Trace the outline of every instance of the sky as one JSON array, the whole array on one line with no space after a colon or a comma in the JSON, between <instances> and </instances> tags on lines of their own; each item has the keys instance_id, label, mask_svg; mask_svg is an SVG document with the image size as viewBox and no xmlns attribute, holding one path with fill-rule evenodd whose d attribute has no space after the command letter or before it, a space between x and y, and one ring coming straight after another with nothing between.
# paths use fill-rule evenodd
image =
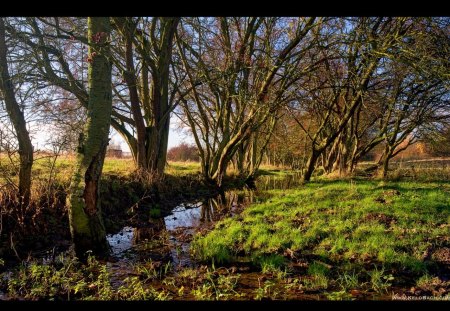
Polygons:
<instances>
[{"instance_id":1,"label":"sky","mask_svg":"<svg viewBox=\"0 0 450 311\"><path fill-rule=\"evenodd\" d=\"M193 138L191 134L185 130L178 129L178 125L176 123L175 117L171 117L171 121L169 134L168 147L169 149L180 144L184 142L190 144L194 144ZM32 126L33 130L31 132L32 143L35 149L35 150L39 150L50 149L52 148L46 143L49 139L51 135L51 132L48 128L47 130L43 124ZM128 146L122 137L113 129L110 136L110 144L120 144L121 148L123 152L131 152Z\"/></svg>"},{"instance_id":2,"label":"sky","mask_svg":"<svg viewBox=\"0 0 450 311\"><path fill-rule=\"evenodd\" d=\"M169 133L168 147L169 149L182 143L185 142L189 144L193 144L194 143L193 139L190 134L189 134L185 132L181 133L178 129L171 127ZM111 138L111 143L119 143L123 152L130 152L130 150L128 146L124 140L117 132L113 130L113 133L110 138Z\"/></svg>"}]
</instances>

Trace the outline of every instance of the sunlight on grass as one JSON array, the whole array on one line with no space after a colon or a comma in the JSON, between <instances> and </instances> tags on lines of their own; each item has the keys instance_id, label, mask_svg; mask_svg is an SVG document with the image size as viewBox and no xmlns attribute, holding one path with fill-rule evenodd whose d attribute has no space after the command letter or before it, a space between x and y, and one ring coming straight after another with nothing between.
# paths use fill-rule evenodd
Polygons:
<instances>
[{"instance_id":1,"label":"sunlight on grass","mask_svg":"<svg viewBox=\"0 0 450 311\"><path fill-rule=\"evenodd\" d=\"M273 196L270 200L247 207L239 217L235 216L218 223L215 229L204 236L196 236L192 244L193 253L201 260L232 261L241 256L250 256L256 258L270 254L274 256L283 256L288 249L301 255L316 255L336 264L355 263L362 269L368 263L385 266L381 272L389 274L390 268L403 267L414 273L423 273L429 268L421 256L430 245L441 245L443 237L449 237L449 231L447 225L450 215L450 193L442 190L449 183L391 182L380 184L375 181L361 181L351 184L347 181L324 181L311 183L297 189L267 191ZM370 275L377 291L384 291L390 278L374 273ZM261 264L260 259L254 259L255 264ZM308 282L319 281L324 285L325 281L321 279Z\"/></svg>"}]
</instances>

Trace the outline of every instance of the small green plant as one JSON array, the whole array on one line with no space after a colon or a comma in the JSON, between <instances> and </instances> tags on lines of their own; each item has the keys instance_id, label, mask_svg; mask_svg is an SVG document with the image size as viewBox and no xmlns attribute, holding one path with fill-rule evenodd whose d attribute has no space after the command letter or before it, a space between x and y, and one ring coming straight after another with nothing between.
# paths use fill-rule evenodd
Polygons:
<instances>
[{"instance_id":1,"label":"small green plant","mask_svg":"<svg viewBox=\"0 0 450 311\"><path fill-rule=\"evenodd\" d=\"M388 288L392 285L391 283L394 279L394 278L391 274L385 275L385 271L383 266L379 271L375 265L375 269L369 272L370 279L370 283L373 290L377 292L387 292Z\"/></svg>"},{"instance_id":2,"label":"small green plant","mask_svg":"<svg viewBox=\"0 0 450 311\"><path fill-rule=\"evenodd\" d=\"M213 291L212 288L211 284L207 283L204 283L192 290L191 292L194 296L196 300L212 300Z\"/></svg>"},{"instance_id":3,"label":"small green plant","mask_svg":"<svg viewBox=\"0 0 450 311\"><path fill-rule=\"evenodd\" d=\"M426 274L422 276L416 281L416 285L419 287L423 287L422 288L427 286L432 282L434 278L429 275L430 274Z\"/></svg>"},{"instance_id":4,"label":"small green plant","mask_svg":"<svg viewBox=\"0 0 450 311\"><path fill-rule=\"evenodd\" d=\"M152 279L157 278L158 274L158 273L155 268L153 262L150 260L142 264L139 264L135 266L135 271L139 274L144 277L144 282L150 279Z\"/></svg>"},{"instance_id":5,"label":"small green plant","mask_svg":"<svg viewBox=\"0 0 450 311\"><path fill-rule=\"evenodd\" d=\"M239 292L238 294L235 290L235 288L240 277L239 273L236 275L219 275L217 279L217 285L214 287L216 292L216 298L217 300L224 299L228 299L232 297L233 296L239 296Z\"/></svg>"},{"instance_id":6,"label":"small green plant","mask_svg":"<svg viewBox=\"0 0 450 311\"><path fill-rule=\"evenodd\" d=\"M447 284L450 284L450 282L442 281L439 277L435 276L432 276L428 274L425 274L416 281L416 286L424 290L433 292L433 294L438 292L440 291L435 289L440 288L448 286Z\"/></svg>"},{"instance_id":7,"label":"small green plant","mask_svg":"<svg viewBox=\"0 0 450 311\"><path fill-rule=\"evenodd\" d=\"M326 296L328 300L355 300L355 299L352 295L348 293L344 290L340 291L327 293L324 295Z\"/></svg>"},{"instance_id":8,"label":"small green plant","mask_svg":"<svg viewBox=\"0 0 450 311\"><path fill-rule=\"evenodd\" d=\"M325 276L329 274L329 270L330 270L326 265L320 262L314 261L313 263L308 266L308 270L307 271L309 275L313 276L320 275Z\"/></svg>"},{"instance_id":9,"label":"small green plant","mask_svg":"<svg viewBox=\"0 0 450 311\"><path fill-rule=\"evenodd\" d=\"M277 273L281 271L280 268L284 266L286 262L285 258L283 256L276 254L272 254L268 256L263 256L258 259L260 265L263 273L269 273L273 272Z\"/></svg>"},{"instance_id":10,"label":"small green plant","mask_svg":"<svg viewBox=\"0 0 450 311\"><path fill-rule=\"evenodd\" d=\"M149 216L152 218L160 218L161 214L161 210L160 210L159 206L154 206L150 208L149 212Z\"/></svg>"},{"instance_id":11,"label":"small green plant","mask_svg":"<svg viewBox=\"0 0 450 311\"><path fill-rule=\"evenodd\" d=\"M186 268L182 270L178 273L178 274L181 279L184 279L193 280L197 277L198 271L194 269L190 268Z\"/></svg>"},{"instance_id":12,"label":"small green plant","mask_svg":"<svg viewBox=\"0 0 450 311\"><path fill-rule=\"evenodd\" d=\"M362 285L359 283L358 274L354 271L350 272L352 273L344 273L338 276L337 280L337 284L341 287L341 289L345 291L346 290L359 288Z\"/></svg>"},{"instance_id":13,"label":"small green plant","mask_svg":"<svg viewBox=\"0 0 450 311\"><path fill-rule=\"evenodd\" d=\"M255 291L255 295L254 299L257 300L261 300L265 298L272 299L272 300L277 298L277 296L281 293L276 289L275 284L276 283L270 280L266 280L262 287L260 282L259 280L259 285L257 289Z\"/></svg>"},{"instance_id":14,"label":"small green plant","mask_svg":"<svg viewBox=\"0 0 450 311\"><path fill-rule=\"evenodd\" d=\"M120 286L118 290L117 289L117 294L119 299L134 300L147 300L153 298L153 292L147 288L144 288L142 283L139 279L139 277L128 277L124 279L124 285Z\"/></svg>"},{"instance_id":15,"label":"small green plant","mask_svg":"<svg viewBox=\"0 0 450 311\"><path fill-rule=\"evenodd\" d=\"M169 271L171 271L173 267L172 266L171 262L170 261L168 262L163 266L161 266L160 271L160 276L162 277L163 275L167 275Z\"/></svg>"},{"instance_id":16,"label":"small green plant","mask_svg":"<svg viewBox=\"0 0 450 311\"><path fill-rule=\"evenodd\" d=\"M327 276L320 274L316 274L316 275L304 278L302 281L302 284L304 289L313 291L327 289L329 284L329 280Z\"/></svg>"}]
</instances>

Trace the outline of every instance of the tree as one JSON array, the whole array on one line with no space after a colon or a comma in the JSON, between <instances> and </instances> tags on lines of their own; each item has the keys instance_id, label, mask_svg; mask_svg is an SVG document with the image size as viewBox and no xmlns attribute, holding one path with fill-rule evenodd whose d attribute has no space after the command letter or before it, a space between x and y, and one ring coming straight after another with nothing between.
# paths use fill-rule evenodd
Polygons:
<instances>
[{"instance_id":1,"label":"tree","mask_svg":"<svg viewBox=\"0 0 450 311\"><path fill-rule=\"evenodd\" d=\"M297 101L292 108L311 113L315 116L316 126L311 128L315 131L307 134L311 141L311 147L302 181L309 181L316 166L318 160L327 149L341 136L348 151L346 143L352 139L351 133L348 137L342 137L351 122L368 96L368 90L373 87L373 79L377 76L380 62L382 58L398 45L400 40L408 27L405 18L367 18L349 19L344 24L340 20L336 26L339 31L336 36L331 30L316 31L318 46L311 55L313 63L315 58L321 58L321 65L307 77L298 92L299 96ZM305 131L305 127L300 124L301 129Z\"/></svg>"},{"instance_id":2,"label":"tree","mask_svg":"<svg viewBox=\"0 0 450 311\"><path fill-rule=\"evenodd\" d=\"M112 102L111 67L109 58L110 52L110 34L111 28L109 18L105 17L88 17L89 69L88 73L89 87L88 112L87 122L83 134L80 135L75 172L72 177L67 203L69 210L69 217L71 233L77 256L85 259L86 251L91 250L98 255L104 255L109 250L101 214L99 195L99 183L105 157L111 120Z\"/></svg>"},{"instance_id":3,"label":"tree","mask_svg":"<svg viewBox=\"0 0 450 311\"><path fill-rule=\"evenodd\" d=\"M305 68L301 66L302 57L311 45L308 35L311 29L317 26L316 18L293 18L289 19L252 17L248 18L197 18L185 20L177 40L178 50L182 64L182 70L186 73L188 80L179 92L181 103L183 121L190 127L200 153L202 172L205 179L220 187L227 168L238 151L238 167L243 177L252 179L259 165L261 157L275 124L278 109L286 103L292 95L292 86L304 73ZM257 132L264 127L267 131L264 136ZM251 165L244 165L247 158ZM246 156L244 149L250 149Z\"/></svg>"},{"instance_id":4,"label":"tree","mask_svg":"<svg viewBox=\"0 0 450 311\"><path fill-rule=\"evenodd\" d=\"M6 43L5 24L3 18L0 18L0 87L7 112L14 127L17 137L19 145L20 166L19 171L19 202L21 207L27 207L30 201L31 177L33 158L33 148L29 134L26 127L26 123L23 112L19 104L16 99L13 82L8 69L8 62L7 58L8 50Z\"/></svg>"},{"instance_id":5,"label":"tree","mask_svg":"<svg viewBox=\"0 0 450 311\"><path fill-rule=\"evenodd\" d=\"M181 143L180 145L173 147L169 149L167 155L167 159L173 161L193 161L198 162L199 160L198 151L196 146L185 144L187 143Z\"/></svg>"},{"instance_id":6,"label":"tree","mask_svg":"<svg viewBox=\"0 0 450 311\"><path fill-rule=\"evenodd\" d=\"M170 91L171 76L170 69L172 62L173 41L180 18L176 17L153 17L150 21L144 18L114 18L114 26L124 43L115 55L115 64L121 71L127 90L129 102L119 89L115 87L114 91L122 101L124 111L130 111L134 122L126 122L135 130L136 136L123 135L123 131L119 131L129 145L136 163L139 170L159 175L163 173L166 162L170 119L170 114L176 105L173 98L174 91Z\"/></svg>"},{"instance_id":7,"label":"tree","mask_svg":"<svg viewBox=\"0 0 450 311\"><path fill-rule=\"evenodd\" d=\"M113 75L112 79L114 95L111 125L124 139L129 146L137 166L140 171L162 174L166 161L170 114L175 106L174 99L174 89L171 73L173 39L180 18L113 18L111 36L116 39L111 42L111 60L114 65L112 69ZM25 61L35 68L34 79L57 87L73 95L83 107L87 109L89 96L86 87L85 68L88 60L83 49L86 42L84 18L36 18L30 17L25 19L19 18L15 19L16 27L10 27L11 31L20 39L28 55Z\"/></svg>"}]
</instances>

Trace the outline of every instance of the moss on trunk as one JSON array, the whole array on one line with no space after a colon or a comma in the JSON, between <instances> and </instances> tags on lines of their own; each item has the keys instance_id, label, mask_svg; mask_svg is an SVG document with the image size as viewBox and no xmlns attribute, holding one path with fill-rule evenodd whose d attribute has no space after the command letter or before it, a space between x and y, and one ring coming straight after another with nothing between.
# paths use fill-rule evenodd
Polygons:
<instances>
[{"instance_id":1,"label":"moss on trunk","mask_svg":"<svg viewBox=\"0 0 450 311\"><path fill-rule=\"evenodd\" d=\"M100 257L108 253L108 244L106 240L106 235L102 219L99 198L99 183L103 166L111 121L112 103L111 68L108 58L109 52L109 44L110 22L108 17L93 17L88 19L89 59L89 94L88 117L83 134L80 138L80 143L78 150L76 169L72 178L67 204L69 208L69 217L71 233L77 256L85 259L86 252L90 250Z\"/></svg>"}]
</instances>

